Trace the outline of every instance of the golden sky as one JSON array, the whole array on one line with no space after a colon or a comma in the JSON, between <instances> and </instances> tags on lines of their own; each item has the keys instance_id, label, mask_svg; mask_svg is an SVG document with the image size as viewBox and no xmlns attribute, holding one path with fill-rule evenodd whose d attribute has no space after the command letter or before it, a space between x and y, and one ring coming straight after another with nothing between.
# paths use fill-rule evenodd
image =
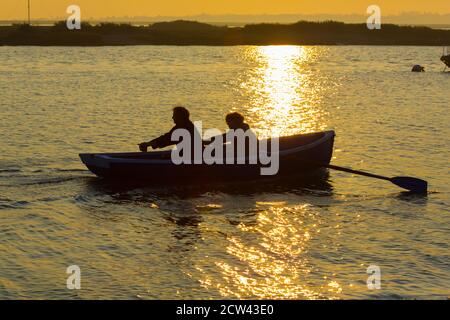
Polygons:
<instances>
[{"instance_id":1,"label":"golden sky","mask_svg":"<svg viewBox=\"0 0 450 320\"><path fill-rule=\"evenodd\" d=\"M190 0L101 0L31 0L32 6L32 17L37 18L55 18L64 17L67 6L74 4L80 5L84 18L101 18L114 16L118 17L131 16L181 16L201 14L264 14L309 14L320 13L343 14L366 14L366 8L373 3L380 6L383 14L390 15L405 12L450 13L450 0L350 0ZM27 11L27 0L0 0L0 20L25 19Z\"/></svg>"}]
</instances>

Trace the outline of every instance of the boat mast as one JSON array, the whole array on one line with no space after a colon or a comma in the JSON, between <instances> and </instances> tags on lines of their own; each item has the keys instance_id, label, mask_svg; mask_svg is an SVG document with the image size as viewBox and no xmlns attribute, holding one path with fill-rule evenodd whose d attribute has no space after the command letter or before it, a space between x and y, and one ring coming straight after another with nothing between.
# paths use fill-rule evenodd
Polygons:
<instances>
[{"instance_id":1,"label":"boat mast","mask_svg":"<svg viewBox=\"0 0 450 320\"><path fill-rule=\"evenodd\" d=\"M30 0L28 0L28 24L30 27L31 23L31 16L30 9L31 11L30 4Z\"/></svg>"}]
</instances>

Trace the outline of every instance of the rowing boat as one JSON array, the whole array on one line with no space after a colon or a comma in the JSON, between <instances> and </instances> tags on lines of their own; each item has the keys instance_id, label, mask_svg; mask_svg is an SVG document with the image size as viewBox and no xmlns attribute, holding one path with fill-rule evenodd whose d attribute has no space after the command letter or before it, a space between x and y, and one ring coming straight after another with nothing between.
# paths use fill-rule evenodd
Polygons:
<instances>
[{"instance_id":1,"label":"rowing boat","mask_svg":"<svg viewBox=\"0 0 450 320\"><path fill-rule=\"evenodd\" d=\"M99 177L116 180L137 180L160 184L192 184L218 182L260 180L268 177L261 175L261 168L264 164L187 164L175 165L171 159L171 151L165 151L141 153L86 153L78 155L90 171ZM312 173L330 163L332 157L335 133L334 131L321 132L289 136L279 138L279 151L277 155L279 162L279 168L275 177L290 177L294 175Z\"/></svg>"}]
</instances>

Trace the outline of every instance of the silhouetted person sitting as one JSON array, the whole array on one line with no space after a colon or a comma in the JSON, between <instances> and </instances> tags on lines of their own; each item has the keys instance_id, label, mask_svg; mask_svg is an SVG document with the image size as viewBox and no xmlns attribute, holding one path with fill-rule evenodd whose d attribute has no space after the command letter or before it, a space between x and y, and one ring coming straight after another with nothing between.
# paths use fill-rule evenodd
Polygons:
<instances>
[{"instance_id":1,"label":"silhouetted person sitting","mask_svg":"<svg viewBox=\"0 0 450 320\"><path fill-rule=\"evenodd\" d=\"M238 130L240 129L247 133L247 130L250 130L250 126L246 123L243 121L245 120L243 116L239 113L238 112L234 112L227 115L225 119L228 126L230 130ZM205 141L204 144L207 145L211 144L214 140L215 139L219 137L222 137L222 141L225 143L229 142L228 135L228 133L224 133L222 136L218 136L214 137L211 138L211 141Z\"/></svg>"},{"instance_id":2,"label":"silhouetted person sitting","mask_svg":"<svg viewBox=\"0 0 450 320\"><path fill-rule=\"evenodd\" d=\"M226 122L230 129L232 130L236 130L241 129L245 132L250 129L250 127L247 123L243 122L245 121L244 116L237 112L233 112L235 113L231 113L226 116Z\"/></svg>"},{"instance_id":3,"label":"silhouetted person sitting","mask_svg":"<svg viewBox=\"0 0 450 320\"><path fill-rule=\"evenodd\" d=\"M155 139L148 142L143 142L139 144L140 151L147 152L149 146L153 149L158 149L163 148L180 143L182 141L173 141L172 136L173 132L178 129L184 129L188 131L190 135L191 139L191 145L194 149L194 141L196 134L198 139L200 136L199 132L189 118L190 118L190 113L186 108L182 107L177 107L173 109L173 116L172 118L175 124L175 126L167 133Z\"/></svg>"},{"instance_id":4,"label":"silhouetted person sitting","mask_svg":"<svg viewBox=\"0 0 450 320\"><path fill-rule=\"evenodd\" d=\"M221 138L223 143L233 142L237 146L238 139L236 135L239 132L235 132L241 130L242 130L244 134L245 144L245 156L248 157L250 149L250 140L249 142L250 136L256 142L257 139L255 133L251 129L249 125L245 121L244 116L237 112L235 112L227 115L225 120L230 130L226 133L220 136L212 137L210 141L205 141L204 144L207 145L211 144L215 139ZM237 157L237 149L234 149L235 157Z\"/></svg>"}]
</instances>

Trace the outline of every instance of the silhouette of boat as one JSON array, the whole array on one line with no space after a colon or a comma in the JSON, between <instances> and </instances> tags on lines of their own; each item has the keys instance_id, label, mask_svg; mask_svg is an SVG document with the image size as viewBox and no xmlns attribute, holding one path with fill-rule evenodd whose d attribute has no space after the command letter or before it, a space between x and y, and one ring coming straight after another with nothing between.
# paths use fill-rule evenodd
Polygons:
<instances>
[{"instance_id":1,"label":"silhouette of boat","mask_svg":"<svg viewBox=\"0 0 450 320\"><path fill-rule=\"evenodd\" d=\"M310 175L321 171L321 164L329 164L332 157L335 133L334 131L325 131L327 132L312 133L279 138L279 170L275 176L267 176L261 175L261 169L271 165L251 164L215 164L211 165L203 164L188 165L190 164L175 165L171 159L171 151L166 151L142 153L117 153L79 154L80 158L90 171L100 177L123 181L143 181L147 183L166 184L192 184L234 181L246 181L263 180L273 177L291 177L298 174ZM275 157L276 153L270 156Z\"/></svg>"},{"instance_id":2,"label":"silhouette of boat","mask_svg":"<svg viewBox=\"0 0 450 320\"><path fill-rule=\"evenodd\" d=\"M444 47L444 52L442 58L441 56L441 60L445 65L446 63L446 66L450 68L450 54L448 48L449 47L445 48Z\"/></svg>"},{"instance_id":3,"label":"silhouette of boat","mask_svg":"<svg viewBox=\"0 0 450 320\"><path fill-rule=\"evenodd\" d=\"M442 56L441 58L441 62L442 61L448 66L446 67L450 67L450 55L445 55L447 56Z\"/></svg>"}]
</instances>

